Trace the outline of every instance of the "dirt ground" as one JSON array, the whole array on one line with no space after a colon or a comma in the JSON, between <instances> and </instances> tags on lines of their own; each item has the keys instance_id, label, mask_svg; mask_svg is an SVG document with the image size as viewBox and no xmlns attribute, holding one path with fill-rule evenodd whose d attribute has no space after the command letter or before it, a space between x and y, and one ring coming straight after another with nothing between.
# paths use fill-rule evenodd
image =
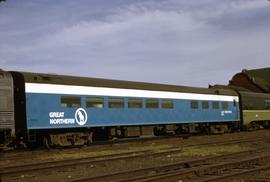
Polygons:
<instances>
[{"instance_id":1,"label":"dirt ground","mask_svg":"<svg viewBox=\"0 0 270 182\"><path fill-rule=\"evenodd\" d=\"M28 164L39 162L52 161L66 159L72 159L86 157L92 157L116 154L129 152L150 151L165 151L166 149L177 148L181 149L181 151L177 153L162 155L155 157L144 158L141 160L135 160L131 159L127 160L118 160L113 162L103 162L95 164L89 164L51 170L47 170L40 172L34 172L17 175L14 176L2 177L2 181L45 181L68 181L74 179L81 178L85 176L95 176L133 169L137 169L172 163L209 156L225 154L243 151L258 147L264 144L256 143L249 143L221 145L203 145L199 146L199 144L210 142L227 141L239 139L262 137L270 137L270 131L257 131L255 132L248 132L206 136L194 136L187 139L179 138L174 138L163 140L140 142L116 144L100 146L93 146L74 149L57 149L46 151L29 151L16 154L17 159L14 161L12 158L13 153L9 153L1 155L0 167Z\"/></svg>"}]
</instances>

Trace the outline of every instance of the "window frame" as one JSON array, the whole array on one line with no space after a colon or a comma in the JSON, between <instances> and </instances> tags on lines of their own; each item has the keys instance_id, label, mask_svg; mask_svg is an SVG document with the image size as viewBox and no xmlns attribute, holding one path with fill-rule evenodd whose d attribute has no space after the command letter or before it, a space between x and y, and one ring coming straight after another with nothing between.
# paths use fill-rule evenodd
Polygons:
<instances>
[{"instance_id":1,"label":"window frame","mask_svg":"<svg viewBox=\"0 0 270 182\"><path fill-rule=\"evenodd\" d=\"M161 108L164 109L174 109L174 100L172 99L162 99L161 102Z\"/></svg>"},{"instance_id":2,"label":"window frame","mask_svg":"<svg viewBox=\"0 0 270 182\"><path fill-rule=\"evenodd\" d=\"M221 105L222 105L222 110L226 110L229 109L229 103L225 101L223 101Z\"/></svg>"},{"instance_id":3,"label":"window frame","mask_svg":"<svg viewBox=\"0 0 270 182\"><path fill-rule=\"evenodd\" d=\"M120 97L108 97L108 108L111 109L124 109L125 107L125 99ZM119 104L119 103L122 105L118 105L121 107L115 107L116 105L113 107L112 108L112 104ZM116 102L117 100L122 101L120 102Z\"/></svg>"},{"instance_id":4,"label":"window frame","mask_svg":"<svg viewBox=\"0 0 270 182\"><path fill-rule=\"evenodd\" d=\"M216 110L220 109L220 106L219 101L212 101L212 109ZM216 108L216 106L217 106L217 107Z\"/></svg>"},{"instance_id":5,"label":"window frame","mask_svg":"<svg viewBox=\"0 0 270 182\"><path fill-rule=\"evenodd\" d=\"M145 108L150 109L158 109L159 107L159 99L156 99L152 98L150 99L146 99L145 102ZM157 104L155 105L154 106L156 107L153 107L153 104ZM155 102L150 102L152 101L157 101Z\"/></svg>"},{"instance_id":6,"label":"window frame","mask_svg":"<svg viewBox=\"0 0 270 182\"><path fill-rule=\"evenodd\" d=\"M197 100L191 100L190 103L190 108L193 109L199 109L199 101Z\"/></svg>"},{"instance_id":7,"label":"window frame","mask_svg":"<svg viewBox=\"0 0 270 182\"><path fill-rule=\"evenodd\" d=\"M204 101L206 100L202 101L202 109L205 110L209 109L209 101Z\"/></svg>"},{"instance_id":8,"label":"window frame","mask_svg":"<svg viewBox=\"0 0 270 182\"><path fill-rule=\"evenodd\" d=\"M82 107L82 97L80 96L61 96L60 99L60 103L62 108L78 108ZM72 99L74 101L74 99L79 99L76 101L80 101L76 103L76 102L71 102ZM67 100L65 99L69 99L69 102L65 102L62 100ZM74 104L79 104L77 105L72 105ZM65 106L62 104L66 104Z\"/></svg>"},{"instance_id":9,"label":"window frame","mask_svg":"<svg viewBox=\"0 0 270 182\"><path fill-rule=\"evenodd\" d=\"M98 97L92 96L86 96L86 108L95 109L104 109L105 105L105 99L104 97L100 97L96 96ZM102 107L98 107L99 103ZM91 104L93 105L88 105Z\"/></svg>"},{"instance_id":10,"label":"window frame","mask_svg":"<svg viewBox=\"0 0 270 182\"><path fill-rule=\"evenodd\" d=\"M143 107L143 99L139 98L128 98L127 103L127 107L130 109L142 109ZM133 106L137 106L136 105L140 107L135 107Z\"/></svg>"}]
</instances>

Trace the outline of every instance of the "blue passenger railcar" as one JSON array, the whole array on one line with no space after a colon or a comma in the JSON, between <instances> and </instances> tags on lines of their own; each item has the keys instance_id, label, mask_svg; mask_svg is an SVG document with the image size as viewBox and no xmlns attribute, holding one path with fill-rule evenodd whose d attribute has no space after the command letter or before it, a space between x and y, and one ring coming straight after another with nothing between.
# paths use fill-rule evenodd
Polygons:
<instances>
[{"instance_id":1,"label":"blue passenger railcar","mask_svg":"<svg viewBox=\"0 0 270 182\"><path fill-rule=\"evenodd\" d=\"M207 89L167 85L120 81L55 75L30 73L12 72L16 89L15 94L15 119L22 121L17 125L23 132L27 131L28 141L35 142L41 140L48 145L79 145L91 142L94 134L94 138L103 137L129 137L147 135L159 135L163 134L193 132L200 132L205 131L214 133L219 132L227 132L234 128L237 128L240 122L239 107L239 99L237 95L234 91L227 90ZM17 105L24 104L24 109Z\"/></svg>"},{"instance_id":2,"label":"blue passenger railcar","mask_svg":"<svg viewBox=\"0 0 270 182\"><path fill-rule=\"evenodd\" d=\"M168 92L141 90L110 88L95 87L74 86L47 84L36 84L26 83L26 101L27 123L28 129L42 129L63 128L86 127L123 126L178 124L189 123L216 122L224 122L239 121L239 111L238 98L235 96L228 96L187 93Z\"/></svg>"}]
</instances>

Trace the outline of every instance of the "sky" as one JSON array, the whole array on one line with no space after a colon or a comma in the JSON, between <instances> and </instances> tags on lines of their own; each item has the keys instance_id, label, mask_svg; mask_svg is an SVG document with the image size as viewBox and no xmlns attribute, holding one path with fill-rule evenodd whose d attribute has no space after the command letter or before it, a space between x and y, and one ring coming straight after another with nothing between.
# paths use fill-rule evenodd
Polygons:
<instances>
[{"instance_id":1,"label":"sky","mask_svg":"<svg viewBox=\"0 0 270 182\"><path fill-rule=\"evenodd\" d=\"M78 0L74 1L58 0L7 0L0 4L0 68L6 70L49 73L123 80L180 85L200 87L206 87L210 84L227 84L234 74L244 69L252 69L269 67L270 48L270 2L266 0L148 0Z\"/></svg>"}]
</instances>

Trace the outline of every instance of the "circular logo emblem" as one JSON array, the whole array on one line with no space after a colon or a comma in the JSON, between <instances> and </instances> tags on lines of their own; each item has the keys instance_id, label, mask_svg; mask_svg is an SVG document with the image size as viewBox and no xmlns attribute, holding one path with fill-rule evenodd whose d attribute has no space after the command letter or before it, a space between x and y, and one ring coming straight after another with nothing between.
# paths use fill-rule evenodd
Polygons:
<instances>
[{"instance_id":1,"label":"circular logo emblem","mask_svg":"<svg viewBox=\"0 0 270 182\"><path fill-rule=\"evenodd\" d=\"M82 108L78 108L80 109L77 109L75 115L75 119L78 125L79 124L81 126L85 125L87 121L87 115L86 111Z\"/></svg>"}]
</instances>

